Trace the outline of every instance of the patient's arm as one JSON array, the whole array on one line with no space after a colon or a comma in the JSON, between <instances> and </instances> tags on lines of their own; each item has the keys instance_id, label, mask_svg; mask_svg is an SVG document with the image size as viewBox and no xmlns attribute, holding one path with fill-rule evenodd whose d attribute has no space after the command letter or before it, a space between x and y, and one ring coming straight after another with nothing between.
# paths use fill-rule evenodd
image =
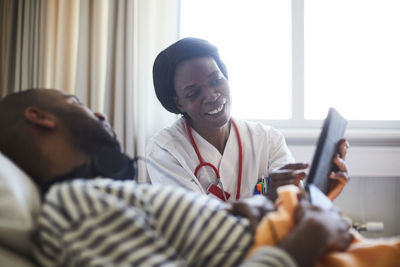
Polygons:
<instances>
[{"instance_id":1,"label":"patient's arm","mask_svg":"<svg viewBox=\"0 0 400 267\"><path fill-rule=\"evenodd\" d=\"M279 247L280 247L290 254L299 266L313 266L317 259L327 252L334 251L342 251L348 248L353 238L349 231L350 226L347 221L344 220L336 209L324 210L305 201L301 201L295 213L296 227L280 242Z\"/></svg>"},{"instance_id":2,"label":"patient's arm","mask_svg":"<svg viewBox=\"0 0 400 267\"><path fill-rule=\"evenodd\" d=\"M286 252L300 266L312 266L320 256L329 251L341 251L347 249L354 237L349 232L350 225L341 216L338 210L335 208L328 210L324 210L316 206L311 205L308 201L302 200L295 212L294 218L295 220L295 226L291 232L278 244L278 247ZM228 210L231 214L249 219L252 230L254 234L258 224L263 216L270 212L275 210L273 203L263 196L258 195L253 197L228 204ZM255 253L249 258L247 263L251 266L252 260L260 261L265 256L268 263L268 257L273 256L279 258L285 255L269 246L265 246L266 250L263 252L260 246Z\"/></svg>"}]
</instances>

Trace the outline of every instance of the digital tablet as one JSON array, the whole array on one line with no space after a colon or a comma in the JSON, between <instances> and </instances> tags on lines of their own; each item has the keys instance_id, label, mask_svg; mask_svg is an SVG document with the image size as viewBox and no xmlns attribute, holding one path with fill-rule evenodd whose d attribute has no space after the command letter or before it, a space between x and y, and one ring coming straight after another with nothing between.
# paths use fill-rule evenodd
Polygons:
<instances>
[{"instance_id":1,"label":"digital tablet","mask_svg":"<svg viewBox=\"0 0 400 267\"><path fill-rule=\"evenodd\" d=\"M330 184L330 179L328 176L330 171L334 170L332 162L333 157L338 151L338 143L344 136L347 124L347 120L342 117L334 108L330 108L327 116L323 124L314 155L308 176L305 182L306 186L306 189L312 185L319 189L323 193L327 196ZM312 203L316 200L311 199Z\"/></svg>"}]
</instances>

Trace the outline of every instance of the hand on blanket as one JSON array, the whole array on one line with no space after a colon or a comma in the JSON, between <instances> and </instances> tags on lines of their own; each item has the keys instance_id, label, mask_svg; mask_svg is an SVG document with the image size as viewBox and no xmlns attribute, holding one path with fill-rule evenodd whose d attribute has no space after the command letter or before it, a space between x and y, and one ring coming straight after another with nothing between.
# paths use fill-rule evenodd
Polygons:
<instances>
[{"instance_id":1,"label":"hand on blanket","mask_svg":"<svg viewBox=\"0 0 400 267\"><path fill-rule=\"evenodd\" d=\"M258 224L265 214L266 215L268 212L276 210L274 204L268 199L264 196L260 195L256 195L250 198L247 198L234 202L227 204L229 205L227 209L228 212L233 215L243 217L249 219L251 231L255 233Z\"/></svg>"},{"instance_id":2,"label":"hand on blanket","mask_svg":"<svg viewBox=\"0 0 400 267\"><path fill-rule=\"evenodd\" d=\"M353 239L353 235L349 232L350 224L344 220L339 211L335 208L329 210L325 210L311 204L306 201L301 201L295 213L296 227L280 242L280 247L287 251L295 260L300 266L313 266L317 259L327 252L334 251L343 251L348 248Z\"/></svg>"},{"instance_id":3,"label":"hand on blanket","mask_svg":"<svg viewBox=\"0 0 400 267\"><path fill-rule=\"evenodd\" d=\"M329 192L328 193L328 197L333 200L340 194L344 187L350 179L345 161L347 150L349 147L349 143L345 139L341 139L338 144L338 152L332 159L333 163L336 167L337 171L333 171L328 175L332 180L330 186Z\"/></svg>"}]
</instances>

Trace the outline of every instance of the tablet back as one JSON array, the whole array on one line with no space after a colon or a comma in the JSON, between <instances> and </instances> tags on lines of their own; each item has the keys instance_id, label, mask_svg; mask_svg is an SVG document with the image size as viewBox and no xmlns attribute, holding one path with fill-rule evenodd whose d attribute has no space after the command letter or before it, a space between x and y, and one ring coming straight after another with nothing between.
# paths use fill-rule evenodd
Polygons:
<instances>
[{"instance_id":1,"label":"tablet back","mask_svg":"<svg viewBox=\"0 0 400 267\"><path fill-rule=\"evenodd\" d=\"M344 136L345 130L347 125L347 121L333 108L330 108L327 117L324 122L318 141L308 176L306 180L306 186L312 184L318 188L326 195L328 192L330 181L328 177L329 172L333 170L332 161L333 156L337 153L338 143Z\"/></svg>"}]
</instances>

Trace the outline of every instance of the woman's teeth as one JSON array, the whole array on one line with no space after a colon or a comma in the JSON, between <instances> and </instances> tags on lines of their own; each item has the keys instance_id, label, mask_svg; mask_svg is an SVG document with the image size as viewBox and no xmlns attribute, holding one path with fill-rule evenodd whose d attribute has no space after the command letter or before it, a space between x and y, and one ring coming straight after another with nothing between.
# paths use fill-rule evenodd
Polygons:
<instances>
[{"instance_id":1,"label":"woman's teeth","mask_svg":"<svg viewBox=\"0 0 400 267\"><path fill-rule=\"evenodd\" d=\"M214 115L222 111L222 110L227 102L227 100L224 96L222 99L222 104L217 108L206 113L206 114L210 115Z\"/></svg>"},{"instance_id":2,"label":"woman's teeth","mask_svg":"<svg viewBox=\"0 0 400 267\"><path fill-rule=\"evenodd\" d=\"M213 110L207 113L207 114L212 115L219 113L223 108L224 106L224 104L222 105L216 109Z\"/></svg>"}]
</instances>

